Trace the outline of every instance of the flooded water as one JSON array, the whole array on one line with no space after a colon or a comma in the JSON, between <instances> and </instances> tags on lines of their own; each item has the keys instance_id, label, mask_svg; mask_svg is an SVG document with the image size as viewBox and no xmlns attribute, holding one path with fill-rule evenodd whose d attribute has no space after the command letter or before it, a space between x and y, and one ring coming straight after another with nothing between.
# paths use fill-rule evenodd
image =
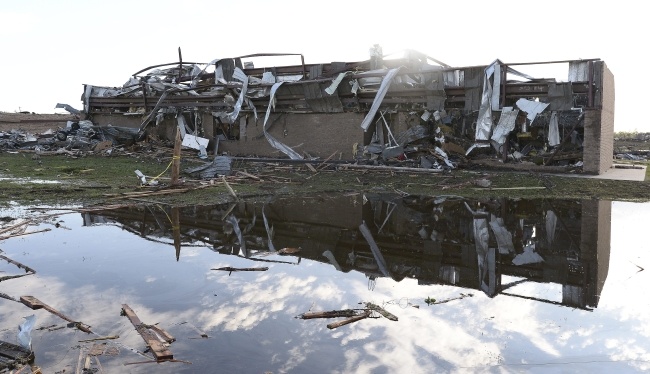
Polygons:
<instances>
[{"instance_id":1,"label":"flooded water","mask_svg":"<svg viewBox=\"0 0 650 374\"><path fill-rule=\"evenodd\" d=\"M17 344L18 325L33 313L37 320L31 335L36 364L47 373L71 373L83 365L107 373L353 373L510 372L642 372L650 369L650 273L645 271L650 259L645 233L650 204L584 200L469 200L451 196L429 197L356 194L346 196L272 200L266 202L173 208L162 205L122 207L91 211L30 211L35 223L26 232L51 229L0 241L0 315L0 340ZM123 308L132 310L142 322L138 328L146 335L155 324L176 339L165 349L176 361L149 364L152 354L128 317L120 315ZM312 319L297 318L308 312L354 309L353 313L366 315L367 302L377 304L398 318L396 322L374 311L366 318L330 330L327 325L350 318ZM72 320L91 326L89 335L44 309L32 310L17 300L30 295ZM8 219L26 211L3 210L0 214ZM83 340L118 335L119 339L79 342ZM26 274L22 264L36 273L17 278L10 276Z\"/></svg>"}]
</instances>

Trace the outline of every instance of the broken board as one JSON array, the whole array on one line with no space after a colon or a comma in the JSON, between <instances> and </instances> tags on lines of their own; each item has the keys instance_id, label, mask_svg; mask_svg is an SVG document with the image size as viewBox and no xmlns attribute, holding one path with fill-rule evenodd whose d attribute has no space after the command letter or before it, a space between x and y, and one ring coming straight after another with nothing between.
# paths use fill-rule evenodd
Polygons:
<instances>
[{"instance_id":1,"label":"broken board","mask_svg":"<svg viewBox=\"0 0 650 374\"><path fill-rule=\"evenodd\" d=\"M76 321L65 315L61 313L55 309L36 298L32 296L21 296L20 301L25 305L34 310L40 309L44 309L53 314L75 325L75 327L82 331L87 333L91 333L90 326L78 321Z\"/></svg>"},{"instance_id":2,"label":"broken board","mask_svg":"<svg viewBox=\"0 0 650 374\"><path fill-rule=\"evenodd\" d=\"M157 361L166 360L172 360L173 356L172 352L168 350L166 346L161 342L153 331L151 331L149 327L143 323L131 308L126 304L122 304L122 309L123 313L131 322L146 344L150 349ZM169 342L175 340L172 336L165 332L163 338ZM165 331L159 328L156 328L157 331Z\"/></svg>"}]
</instances>

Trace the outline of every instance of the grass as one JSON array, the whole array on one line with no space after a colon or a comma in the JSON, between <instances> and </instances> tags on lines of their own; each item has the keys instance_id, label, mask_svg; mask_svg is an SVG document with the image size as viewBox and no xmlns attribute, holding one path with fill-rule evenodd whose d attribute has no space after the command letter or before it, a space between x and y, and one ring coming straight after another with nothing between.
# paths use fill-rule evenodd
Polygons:
<instances>
[{"instance_id":1,"label":"grass","mask_svg":"<svg viewBox=\"0 0 650 374\"><path fill-rule=\"evenodd\" d=\"M232 168L263 177L263 182L242 178L231 178L229 183L240 199L264 198L275 195L314 195L332 193L352 193L377 192L434 196L441 195L488 198L564 198L636 201L650 201L650 182L622 181L566 177L539 173L489 170L479 171L455 170L450 173L427 174L394 172L324 171L315 174L303 166L277 168L277 165L235 163ZM166 170L170 158L165 156L155 157L140 154L124 155L108 157L90 156L75 158L64 155L55 155L35 157L26 153L0 153L0 204L5 205L12 201L24 204L62 205L77 204L89 205L121 202L125 200L108 196L137 191L154 191L151 187L141 187L135 172L136 168L148 176L155 176ZM234 198L223 184L217 183L211 186L182 193L145 197L131 202L154 202L178 205L204 205L230 201ZM479 187L475 181L488 179L491 183L489 188ZM185 182L181 187L198 187L199 181ZM191 165L195 159L185 158L181 169ZM39 181L59 181L56 185ZM170 176L168 170L161 178Z\"/></svg>"}]
</instances>

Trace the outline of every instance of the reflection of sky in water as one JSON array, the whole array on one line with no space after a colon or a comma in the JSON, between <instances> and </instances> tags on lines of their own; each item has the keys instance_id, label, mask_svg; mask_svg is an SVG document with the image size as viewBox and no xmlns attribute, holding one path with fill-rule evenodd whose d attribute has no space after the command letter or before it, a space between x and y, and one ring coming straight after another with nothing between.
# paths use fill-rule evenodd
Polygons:
<instances>
[{"instance_id":1,"label":"reflection of sky in water","mask_svg":"<svg viewBox=\"0 0 650 374\"><path fill-rule=\"evenodd\" d=\"M549 372L629 372L650 370L650 299L647 295L650 273L635 266L647 267L649 258L647 241L640 240L650 211L650 204L613 203L612 208L612 233L609 272L598 307L591 312L500 295L490 299L480 291L440 285L420 286L409 277L399 282L380 277L371 291L366 276L357 272L341 273L328 264L303 259L299 265L266 263L262 264L233 256L220 255L204 247L183 246L179 263L175 260L174 247L142 239L115 226L83 227L79 213L60 216L63 226L46 233L13 238L0 243L3 254L35 269L38 274L0 282L0 292L16 297L30 294L68 315L89 324L98 335L120 335L121 353L116 357L99 356L106 373L140 372L319 372ZM122 303L127 303L146 324L159 323L178 339L169 347L177 359L191 361L192 365L173 363L122 366L126 363L145 360L127 348L143 349L144 344L127 319L119 315ZM93 337L69 328L55 331L34 331L32 336L38 364L47 372L74 371L78 357L78 340ZM325 326L333 320L300 320L293 317L309 310L328 310L358 307L360 301L377 302L399 317L399 323L383 319L368 319L330 331ZM32 311L20 304L0 298L0 340L15 342L16 327L25 315L37 314L37 326L61 325L63 321L42 310ZM562 300L559 285L530 283L516 285L509 290L521 295L537 295L549 300ZM208 270L220 266L246 267L269 266L269 272L229 273ZM475 296L430 307L423 302L427 296L440 300L459 296L462 291ZM0 260L0 276L19 273L12 265ZM200 339L197 332L186 321L209 334L210 339ZM517 279L504 277L503 284Z\"/></svg>"}]
</instances>

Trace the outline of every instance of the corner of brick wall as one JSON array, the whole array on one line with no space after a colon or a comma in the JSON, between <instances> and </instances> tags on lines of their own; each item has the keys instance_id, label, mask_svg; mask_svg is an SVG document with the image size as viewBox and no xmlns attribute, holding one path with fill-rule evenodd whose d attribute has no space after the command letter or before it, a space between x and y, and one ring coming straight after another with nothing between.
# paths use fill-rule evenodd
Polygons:
<instances>
[{"instance_id":1,"label":"corner of brick wall","mask_svg":"<svg viewBox=\"0 0 650 374\"><path fill-rule=\"evenodd\" d=\"M615 90L614 77L612 73L603 62L602 81L599 86L602 88L602 103L596 103L596 109L588 109L585 114L584 130L583 159L584 164L583 169L585 173L598 174L602 174L612 167L613 163L614 114L615 100Z\"/></svg>"}]
</instances>

